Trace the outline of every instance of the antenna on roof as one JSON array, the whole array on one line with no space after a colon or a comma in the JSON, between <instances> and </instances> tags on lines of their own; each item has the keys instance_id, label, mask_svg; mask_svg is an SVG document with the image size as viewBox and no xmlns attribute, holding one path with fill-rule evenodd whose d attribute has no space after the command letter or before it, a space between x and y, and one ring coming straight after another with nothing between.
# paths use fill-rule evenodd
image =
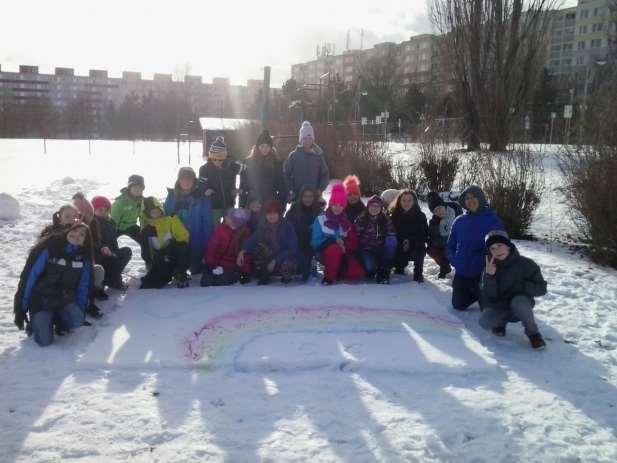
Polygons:
<instances>
[{"instance_id":1,"label":"antenna on roof","mask_svg":"<svg viewBox=\"0 0 617 463\"><path fill-rule=\"evenodd\" d=\"M360 47L361 51L363 49L364 35L364 31L365 30L361 29L361 36Z\"/></svg>"}]
</instances>

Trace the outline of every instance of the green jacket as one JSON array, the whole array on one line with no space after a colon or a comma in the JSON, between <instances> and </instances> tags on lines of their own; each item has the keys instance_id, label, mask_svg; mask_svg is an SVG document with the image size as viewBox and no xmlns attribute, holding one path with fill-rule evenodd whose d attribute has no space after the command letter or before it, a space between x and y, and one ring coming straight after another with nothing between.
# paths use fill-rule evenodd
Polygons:
<instances>
[{"instance_id":1,"label":"green jacket","mask_svg":"<svg viewBox=\"0 0 617 463\"><path fill-rule=\"evenodd\" d=\"M142 213L142 198L135 198L130 195L127 188L123 188L121 191L122 194L116 198L112 206L111 213L111 217L117 226L117 230L121 233L133 226L137 225L139 219L140 226L143 228L145 223Z\"/></svg>"}]
</instances>

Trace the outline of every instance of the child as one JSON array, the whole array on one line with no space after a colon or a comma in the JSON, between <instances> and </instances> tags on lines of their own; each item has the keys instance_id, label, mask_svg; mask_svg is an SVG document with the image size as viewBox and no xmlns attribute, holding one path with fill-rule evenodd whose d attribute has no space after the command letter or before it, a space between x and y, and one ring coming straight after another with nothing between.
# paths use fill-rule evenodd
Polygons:
<instances>
[{"instance_id":1,"label":"child","mask_svg":"<svg viewBox=\"0 0 617 463\"><path fill-rule=\"evenodd\" d=\"M82 192L77 192L72 196L73 204L79 211L81 220L85 223L89 225L92 221L94 217L94 212L92 207L90 203ZM93 230L90 231L93 233Z\"/></svg>"},{"instance_id":2,"label":"child","mask_svg":"<svg viewBox=\"0 0 617 463\"><path fill-rule=\"evenodd\" d=\"M311 245L325 268L322 285L331 285L341 278L356 280L362 278L364 270L353 255L358 248L358 239L354 225L349 220L344 212L347 202L346 194L343 185L337 184L333 186L327 210L316 218L312 228Z\"/></svg>"},{"instance_id":3,"label":"child","mask_svg":"<svg viewBox=\"0 0 617 463\"><path fill-rule=\"evenodd\" d=\"M54 337L54 325L58 334L63 334L82 325L85 319L85 312L89 299L92 265L92 245L90 233L87 225L81 222L76 222L59 234L46 236L32 249L22 272L14 302L15 325L22 331L25 322L28 334L33 334L35 342L41 347L51 345ZM30 315L29 321L26 313Z\"/></svg>"},{"instance_id":4,"label":"child","mask_svg":"<svg viewBox=\"0 0 617 463\"><path fill-rule=\"evenodd\" d=\"M447 257L446 246L450 231L457 214L455 209L447 205L438 194L430 194L427 196L429 208L433 215L429 223L429 235L427 253L439 266L439 270L438 279L443 279L452 270Z\"/></svg>"},{"instance_id":5,"label":"child","mask_svg":"<svg viewBox=\"0 0 617 463\"><path fill-rule=\"evenodd\" d=\"M96 196L92 198L91 202L94 213L94 222L99 230L100 241L95 249L95 262L103 267L105 271L105 279L103 284L118 290L123 291L127 289L122 280L122 273L132 256L132 250L128 247L119 248L117 237L117 227L110 217L111 203L108 198L101 196Z\"/></svg>"},{"instance_id":6,"label":"child","mask_svg":"<svg viewBox=\"0 0 617 463\"><path fill-rule=\"evenodd\" d=\"M210 147L206 164L202 165L199 171L199 176L205 183L206 187L205 194L211 201L213 221L214 226L220 224L222 219L225 215L227 209L234 207L235 203L235 198L238 192L236 188L236 176L239 174L241 166L236 162L228 159L227 148L222 137L217 137Z\"/></svg>"},{"instance_id":7,"label":"child","mask_svg":"<svg viewBox=\"0 0 617 463\"><path fill-rule=\"evenodd\" d=\"M45 227L41 233L39 238L43 238L54 233L66 231L69 228L79 219L79 212L76 207L71 204L67 204L63 206L56 212L52 216L52 224Z\"/></svg>"},{"instance_id":8,"label":"child","mask_svg":"<svg viewBox=\"0 0 617 463\"><path fill-rule=\"evenodd\" d=\"M229 209L222 223L215 228L213 236L208 243L204 258L204 269L201 280L201 286L219 286L232 285L242 278L242 282L246 282L249 271L247 264L249 259L245 259L243 268L238 267L236 263L240 250L250 233L246 225L251 213L245 209Z\"/></svg>"},{"instance_id":9,"label":"child","mask_svg":"<svg viewBox=\"0 0 617 463\"><path fill-rule=\"evenodd\" d=\"M198 181L194 170L190 167L182 167L178 173L177 180L173 189L168 189L168 195L164 205L166 215L177 216L188 230L190 237L189 241L190 267L191 275L201 273L202 265L202 258L213 230L212 215L210 201L204 194L204 184Z\"/></svg>"},{"instance_id":10,"label":"child","mask_svg":"<svg viewBox=\"0 0 617 463\"><path fill-rule=\"evenodd\" d=\"M462 207L466 210L465 214L456 218L450 232L447 244L447 255L449 261L455 269L455 275L453 281L452 305L455 310L466 310L470 305L479 300L480 282L486 252L484 244L484 238L491 230L504 230L503 225L493 210L489 207L484 193L479 186L471 186L464 190L459 199Z\"/></svg>"},{"instance_id":11,"label":"child","mask_svg":"<svg viewBox=\"0 0 617 463\"><path fill-rule=\"evenodd\" d=\"M390 219L383 211L383 202L379 196L375 195L367 201L367 210L356 219L355 224L359 241L359 253L360 261L368 278L374 278L378 284L388 284L394 255L397 247L397 240L395 230Z\"/></svg>"},{"instance_id":12,"label":"child","mask_svg":"<svg viewBox=\"0 0 617 463\"><path fill-rule=\"evenodd\" d=\"M268 200L264 206L265 219L260 224L257 229L244 244L238 256L237 263L238 267L244 267L246 253L251 254L252 272L258 280L258 285L265 285L269 283L272 275L280 273L282 283L286 284L290 282L298 267L300 258L296 234L291 224L282 217L283 209L282 204L276 200Z\"/></svg>"},{"instance_id":13,"label":"child","mask_svg":"<svg viewBox=\"0 0 617 463\"><path fill-rule=\"evenodd\" d=\"M250 200L249 204L250 218L247 224L248 227L251 232L252 233L256 231L259 224L263 220L262 207L262 203L259 199L255 198Z\"/></svg>"},{"instance_id":14,"label":"child","mask_svg":"<svg viewBox=\"0 0 617 463\"><path fill-rule=\"evenodd\" d=\"M362 201L361 198L360 182L357 176L353 175L349 175L344 179L343 184L347 197L347 205L345 212L350 222L354 223L359 215L366 210L366 207Z\"/></svg>"},{"instance_id":15,"label":"child","mask_svg":"<svg viewBox=\"0 0 617 463\"><path fill-rule=\"evenodd\" d=\"M410 261L414 263L413 276L413 280L419 283L424 282L423 271L423 267L426 250L426 244L428 237L428 226L426 217L419 207L416 193L412 190L404 189L399 192L396 198L390 205L390 214L396 233L398 244L395 257L395 273L405 275L405 269Z\"/></svg>"},{"instance_id":16,"label":"child","mask_svg":"<svg viewBox=\"0 0 617 463\"><path fill-rule=\"evenodd\" d=\"M188 264L188 250L189 234L179 218L174 216L166 216L160 202L154 197L144 198L144 214L149 220L149 224L144 228L143 235L148 241L148 246L152 254L151 259L152 265L148 272L142 279L141 288L162 288L174 278L178 288L188 287L190 278L187 274Z\"/></svg>"},{"instance_id":17,"label":"child","mask_svg":"<svg viewBox=\"0 0 617 463\"><path fill-rule=\"evenodd\" d=\"M150 253L147 247L147 242L142 239L141 231L146 225L142 212L143 193L145 186L143 177L139 175L131 175L128 179L128 183L126 187L121 190L121 195L116 198L112 206L111 213L111 217L117 228L118 236L124 235L128 236L140 245L142 258L148 267L150 264Z\"/></svg>"},{"instance_id":18,"label":"child","mask_svg":"<svg viewBox=\"0 0 617 463\"><path fill-rule=\"evenodd\" d=\"M312 226L317 216L320 212L320 208L315 193L311 187L303 187L300 192L300 198L292 204L285 217L290 222L294 229L298 240L299 249L303 257L304 267L301 271L303 281L307 281L310 275L311 269L311 264L314 252L311 246L311 234Z\"/></svg>"},{"instance_id":19,"label":"child","mask_svg":"<svg viewBox=\"0 0 617 463\"><path fill-rule=\"evenodd\" d=\"M479 321L480 325L485 329L490 330L497 336L505 336L507 323L521 321L531 345L535 349L545 348L545 343L537 327L532 310L535 304L534 298L545 295L547 291L547 284L542 275L539 266L531 259L521 256L505 231L497 230L489 233L486 237L485 243L490 255L485 257L485 266L481 282L481 295L483 311Z\"/></svg>"}]
</instances>

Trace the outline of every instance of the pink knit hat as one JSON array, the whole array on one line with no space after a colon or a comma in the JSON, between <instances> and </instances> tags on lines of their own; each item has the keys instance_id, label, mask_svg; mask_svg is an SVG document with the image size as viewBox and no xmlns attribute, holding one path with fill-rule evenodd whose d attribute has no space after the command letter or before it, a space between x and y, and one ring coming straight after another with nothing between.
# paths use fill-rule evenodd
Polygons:
<instances>
[{"instance_id":1,"label":"pink knit hat","mask_svg":"<svg viewBox=\"0 0 617 463\"><path fill-rule=\"evenodd\" d=\"M329 206L338 205L345 207L347 206L347 197L345 189L342 184L337 184L332 187L331 194L329 202Z\"/></svg>"}]
</instances>

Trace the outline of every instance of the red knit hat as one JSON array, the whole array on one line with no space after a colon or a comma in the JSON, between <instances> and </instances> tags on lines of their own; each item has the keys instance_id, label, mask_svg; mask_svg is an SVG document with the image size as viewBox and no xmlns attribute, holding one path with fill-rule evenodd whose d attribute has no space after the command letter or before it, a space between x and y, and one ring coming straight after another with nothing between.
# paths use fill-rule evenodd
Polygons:
<instances>
[{"instance_id":1,"label":"red knit hat","mask_svg":"<svg viewBox=\"0 0 617 463\"><path fill-rule=\"evenodd\" d=\"M343 182L344 187L347 195L352 194L359 196L361 196L360 182L357 176L353 175L348 175Z\"/></svg>"},{"instance_id":2,"label":"red knit hat","mask_svg":"<svg viewBox=\"0 0 617 463\"><path fill-rule=\"evenodd\" d=\"M347 206L347 198L344 186L341 184L337 184L332 186L331 195L329 201L329 206L338 205L345 207Z\"/></svg>"},{"instance_id":3,"label":"red knit hat","mask_svg":"<svg viewBox=\"0 0 617 463\"><path fill-rule=\"evenodd\" d=\"M274 213L276 213L282 216L283 210L282 204L279 201L274 199L270 199L265 202L263 209L265 214Z\"/></svg>"},{"instance_id":4,"label":"red knit hat","mask_svg":"<svg viewBox=\"0 0 617 463\"><path fill-rule=\"evenodd\" d=\"M95 210L101 208L111 209L111 203L109 199L103 196L96 196L91 199L91 204L93 209Z\"/></svg>"}]
</instances>

